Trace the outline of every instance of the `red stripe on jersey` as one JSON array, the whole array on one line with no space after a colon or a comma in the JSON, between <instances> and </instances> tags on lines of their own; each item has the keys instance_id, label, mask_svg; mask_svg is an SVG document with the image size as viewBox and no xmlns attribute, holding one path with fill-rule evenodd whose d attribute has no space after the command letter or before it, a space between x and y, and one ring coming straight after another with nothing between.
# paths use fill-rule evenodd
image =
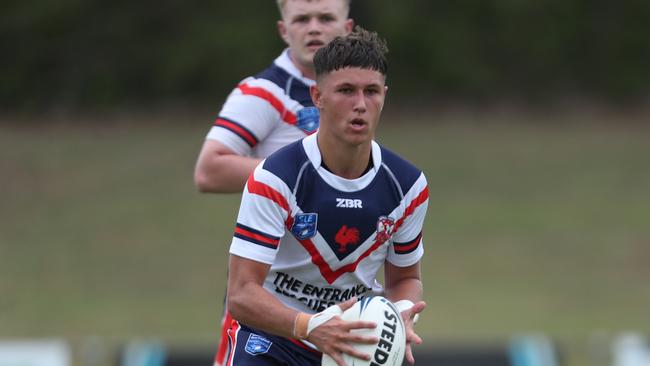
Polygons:
<instances>
[{"instance_id":1,"label":"red stripe on jersey","mask_svg":"<svg viewBox=\"0 0 650 366\"><path fill-rule=\"evenodd\" d=\"M293 225L294 221L293 217L289 214L286 221L285 220L285 225L288 229L290 232Z\"/></svg>"},{"instance_id":2,"label":"red stripe on jersey","mask_svg":"<svg viewBox=\"0 0 650 366\"><path fill-rule=\"evenodd\" d=\"M279 242L279 239L277 240L272 239L262 235L254 233L239 227L235 227L235 233L237 233L252 239L263 242L269 244L273 246L277 246Z\"/></svg>"},{"instance_id":3,"label":"red stripe on jersey","mask_svg":"<svg viewBox=\"0 0 650 366\"><path fill-rule=\"evenodd\" d=\"M371 247L367 250L354 262L346 265L334 271L325 260L311 240L310 239L300 240L299 241L308 252L310 254L312 261L319 269L322 276L326 279L329 284L331 284L343 274L350 272L354 272L359 263L383 244L383 242L376 240Z\"/></svg>"},{"instance_id":4,"label":"red stripe on jersey","mask_svg":"<svg viewBox=\"0 0 650 366\"><path fill-rule=\"evenodd\" d=\"M215 126L223 127L235 133L240 137L246 141L251 147L254 147L258 142L256 137L251 134L251 133L240 126L230 121L220 118L215 121Z\"/></svg>"},{"instance_id":5,"label":"red stripe on jersey","mask_svg":"<svg viewBox=\"0 0 650 366\"><path fill-rule=\"evenodd\" d=\"M394 245L394 249L395 253L405 253L410 251L414 248L418 246L421 240L422 236L421 232L414 240L409 243L405 243L401 245Z\"/></svg>"},{"instance_id":6,"label":"red stripe on jersey","mask_svg":"<svg viewBox=\"0 0 650 366\"><path fill-rule=\"evenodd\" d=\"M251 174L247 182L247 186L248 192L252 194L256 194L267 198L273 201L289 213L290 212L289 205L286 199L283 195L273 188L268 185L258 181L254 180L254 174Z\"/></svg>"},{"instance_id":7,"label":"red stripe on jersey","mask_svg":"<svg viewBox=\"0 0 650 366\"><path fill-rule=\"evenodd\" d=\"M394 232L403 224L404 220L414 212L416 208L426 201L429 197L429 191L427 185L420 193L409 205L406 209L403 216L396 222Z\"/></svg>"},{"instance_id":8,"label":"red stripe on jersey","mask_svg":"<svg viewBox=\"0 0 650 366\"><path fill-rule=\"evenodd\" d=\"M270 92L260 87L252 87L244 83L237 86L244 95L250 95L258 97L267 101L275 108L285 122L292 125L295 125L297 121L296 115L289 110L285 108L282 102L277 98Z\"/></svg>"}]
</instances>

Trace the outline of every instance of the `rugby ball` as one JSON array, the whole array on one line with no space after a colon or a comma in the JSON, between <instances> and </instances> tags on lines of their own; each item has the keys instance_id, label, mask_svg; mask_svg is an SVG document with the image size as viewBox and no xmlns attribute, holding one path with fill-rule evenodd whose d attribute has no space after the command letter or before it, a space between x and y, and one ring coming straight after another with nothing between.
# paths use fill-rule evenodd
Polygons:
<instances>
[{"instance_id":1,"label":"rugby ball","mask_svg":"<svg viewBox=\"0 0 650 366\"><path fill-rule=\"evenodd\" d=\"M352 344L356 349L371 356L370 360L363 360L343 353L343 359L348 366L402 366L406 345L405 327L400 312L392 302L380 296L362 298L341 315L342 319L348 321L362 320L375 322L378 326L373 329L355 329L350 332L376 337L380 341L375 344ZM336 362L329 356L323 353L322 366L337 366Z\"/></svg>"}]
</instances>

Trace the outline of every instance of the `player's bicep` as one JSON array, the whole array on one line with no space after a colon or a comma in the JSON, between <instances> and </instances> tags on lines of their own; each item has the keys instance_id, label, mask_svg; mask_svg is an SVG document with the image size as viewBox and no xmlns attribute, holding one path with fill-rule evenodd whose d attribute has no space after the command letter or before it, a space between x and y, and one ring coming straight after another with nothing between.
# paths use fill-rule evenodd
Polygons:
<instances>
[{"instance_id":1,"label":"player's bicep","mask_svg":"<svg viewBox=\"0 0 650 366\"><path fill-rule=\"evenodd\" d=\"M260 299L267 294L263 287L264 280L270 268L270 265L235 255L231 255L229 262L228 289L227 296L228 301L227 306L234 319L247 322L251 321L251 316L258 312L261 306Z\"/></svg>"},{"instance_id":2,"label":"player's bicep","mask_svg":"<svg viewBox=\"0 0 650 366\"><path fill-rule=\"evenodd\" d=\"M420 266L420 261L416 262L416 263L409 266L404 267L400 267L386 261L384 268L384 277L385 287L389 288L393 287L399 283L404 280L411 279L420 280L421 273Z\"/></svg>"},{"instance_id":3,"label":"player's bicep","mask_svg":"<svg viewBox=\"0 0 650 366\"><path fill-rule=\"evenodd\" d=\"M219 156L236 154L233 150L218 140L206 139L200 151L199 156L197 160L197 164L196 169L201 171L210 169L211 163L215 157Z\"/></svg>"},{"instance_id":4,"label":"player's bicep","mask_svg":"<svg viewBox=\"0 0 650 366\"><path fill-rule=\"evenodd\" d=\"M422 296L422 287L420 265L420 261L408 266L400 267L386 261L384 268L384 277L385 295L392 301L397 301L405 299L409 299L412 301L420 300Z\"/></svg>"},{"instance_id":5,"label":"player's bicep","mask_svg":"<svg viewBox=\"0 0 650 366\"><path fill-rule=\"evenodd\" d=\"M228 289L235 292L244 289L247 284L254 284L262 286L266 276L270 268L270 265L235 255L231 255L229 261L229 282Z\"/></svg>"}]
</instances>

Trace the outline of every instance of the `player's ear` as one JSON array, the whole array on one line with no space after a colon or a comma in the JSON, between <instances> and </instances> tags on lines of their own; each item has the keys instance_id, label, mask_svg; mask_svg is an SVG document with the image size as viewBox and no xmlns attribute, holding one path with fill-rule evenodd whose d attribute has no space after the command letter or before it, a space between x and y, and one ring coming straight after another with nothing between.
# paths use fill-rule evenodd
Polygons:
<instances>
[{"instance_id":1,"label":"player's ear","mask_svg":"<svg viewBox=\"0 0 650 366\"><path fill-rule=\"evenodd\" d=\"M386 95L387 97L388 87L386 84L384 87L384 100L383 100L381 105L380 108L380 113L383 109L384 106Z\"/></svg>"},{"instance_id":2,"label":"player's ear","mask_svg":"<svg viewBox=\"0 0 650 366\"><path fill-rule=\"evenodd\" d=\"M285 43L289 44L286 26L285 25L282 19L276 22L278 23L277 24L278 32L280 36L285 42Z\"/></svg>"},{"instance_id":3,"label":"player's ear","mask_svg":"<svg viewBox=\"0 0 650 366\"><path fill-rule=\"evenodd\" d=\"M319 89L317 84L315 84L310 86L310 94L313 102L316 107L320 109L321 107L321 93Z\"/></svg>"},{"instance_id":4,"label":"player's ear","mask_svg":"<svg viewBox=\"0 0 650 366\"><path fill-rule=\"evenodd\" d=\"M351 33L353 29L355 24L353 19L350 18L346 20L345 27L346 33Z\"/></svg>"}]
</instances>

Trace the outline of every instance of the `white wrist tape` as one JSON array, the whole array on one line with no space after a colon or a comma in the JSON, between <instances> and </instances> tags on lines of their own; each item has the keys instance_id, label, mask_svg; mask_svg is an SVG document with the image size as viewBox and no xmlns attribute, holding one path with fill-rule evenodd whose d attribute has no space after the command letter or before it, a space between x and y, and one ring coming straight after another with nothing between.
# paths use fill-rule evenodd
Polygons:
<instances>
[{"instance_id":1,"label":"white wrist tape","mask_svg":"<svg viewBox=\"0 0 650 366\"><path fill-rule=\"evenodd\" d=\"M405 299L404 300L400 300L394 303L394 304L400 313L407 310L411 309L414 305L412 301ZM413 323L415 324L418 320L419 318L419 314L415 314L413 318Z\"/></svg>"},{"instance_id":2,"label":"white wrist tape","mask_svg":"<svg viewBox=\"0 0 650 366\"><path fill-rule=\"evenodd\" d=\"M341 308L337 305L333 305L323 311L319 313L315 314L310 318L308 323L306 337L316 328L321 325L330 320L334 317L342 314Z\"/></svg>"}]
</instances>

